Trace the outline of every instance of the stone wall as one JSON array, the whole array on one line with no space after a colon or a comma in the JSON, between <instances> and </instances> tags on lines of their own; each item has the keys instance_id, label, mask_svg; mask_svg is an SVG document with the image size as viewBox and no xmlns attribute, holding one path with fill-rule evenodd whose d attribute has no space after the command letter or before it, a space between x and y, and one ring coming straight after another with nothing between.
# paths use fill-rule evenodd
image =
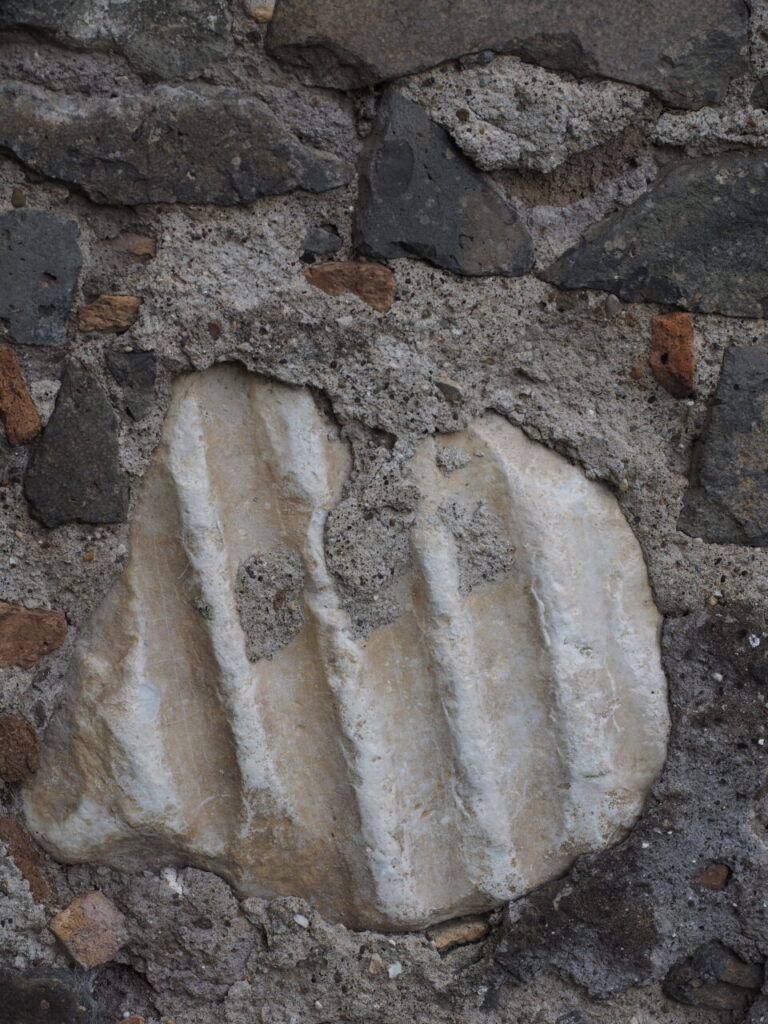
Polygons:
<instances>
[{"instance_id":1,"label":"stone wall","mask_svg":"<svg viewBox=\"0 0 768 1024\"><path fill-rule=\"evenodd\" d=\"M763 967L768 956L768 660L768 342L768 6L761 0L699 0L698 4L463 0L134 0L5 0L0 6L0 646L0 1023L191 1024L297 1024L435 1022L553 1024L760 1021L768 1017ZM153 744L182 730L182 706L115 739L122 691L81 686L95 630L101 681L122 670L142 631L109 632L109 612L132 579L137 530L157 530L172 565L172 494L150 501L172 394L224 362L233 376L299 395L344 466L321 539L334 589L361 652L402 619L425 492L411 466L437 446L434 494L484 454L461 448L481 423L499 422L621 515L635 536L620 550L604 542L598 525L581 546L582 565L616 587L639 571L626 551L640 549L658 612L671 727L663 770L623 826L529 874L539 887L463 907L461 919L372 932L327 911L334 899L312 900L315 860L303 853L301 887L291 888L292 861L269 865L283 893L247 891L219 854L204 858L184 830L147 825L169 766ZM300 597L311 574L293 550L243 559L232 585L246 642L244 661L275 666L309 619ZM455 598L537 589L521 556L534 527L526 521L509 544L492 501L482 472L472 519L452 498L437 515L455 553ZM58 847L33 811L42 791L53 820L72 812L69 793L95 790L141 762L157 773L143 794L140 843ZM203 660L198 640L218 611L182 564L161 579L189 626L167 632L180 687ZM246 413L223 406L205 444L210 477L239 463ZM484 782L504 792L517 740L506 715L486 717ZM185 785L229 774L211 727L185 736ZM397 756L418 763L422 780L442 771L447 750L415 733ZM588 499L568 511L555 484L540 494L541 515L569 536ZM621 647L634 618L599 619L600 585L583 597L603 635ZM659 695L650 672L636 687L618 687L612 708L646 691L646 722ZM89 836L103 836L111 805L79 803ZM260 825L269 856L287 848L277 815ZM322 730L292 742L310 772ZM90 723L91 740L66 760L78 716ZM203 794L226 822L238 813L210 788ZM573 579L564 559L554 558L553 593ZM202 680L227 676L224 647ZM500 640L484 611L473 635ZM256 514L245 501L231 516L232 530ZM274 454L259 483L283 472ZM284 429L301 444L301 420Z\"/></svg>"}]
</instances>

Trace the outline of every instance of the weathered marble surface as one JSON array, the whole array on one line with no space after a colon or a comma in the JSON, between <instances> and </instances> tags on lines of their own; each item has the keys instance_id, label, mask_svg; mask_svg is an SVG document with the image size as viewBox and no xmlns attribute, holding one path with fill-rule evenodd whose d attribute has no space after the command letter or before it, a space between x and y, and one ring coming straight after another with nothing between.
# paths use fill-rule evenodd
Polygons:
<instances>
[{"instance_id":1,"label":"weathered marble surface","mask_svg":"<svg viewBox=\"0 0 768 1024\"><path fill-rule=\"evenodd\" d=\"M633 822L664 760L667 734L666 686L659 659L658 622L638 544L609 491L496 415L482 417L461 433L423 440L411 460L412 480L422 494L402 569L395 579L403 614L359 640L331 575L325 520L340 500L350 467L349 451L307 390L275 384L227 365L178 379L166 425L134 517L129 563L78 645L68 707L46 737L41 771L25 795L29 823L56 857L76 861L95 859L126 867L189 861L222 873L248 894L295 894L310 899L326 915L355 926L407 929L494 905L561 873L577 854L613 842ZM243 564L269 575L270 553L282 550L301 558L304 577L294 568L283 599L297 605L266 658L248 641L250 613L239 615L236 591ZM446 445L468 456L447 474L438 467L436 453ZM263 583L274 605L281 590Z\"/></svg>"}]
</instances>

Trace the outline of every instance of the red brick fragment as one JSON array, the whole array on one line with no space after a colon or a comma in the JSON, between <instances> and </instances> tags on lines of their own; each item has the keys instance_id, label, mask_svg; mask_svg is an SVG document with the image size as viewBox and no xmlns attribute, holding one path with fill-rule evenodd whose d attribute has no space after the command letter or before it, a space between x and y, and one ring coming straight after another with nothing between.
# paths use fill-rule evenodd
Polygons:
<instances>
[{"instance_id":1,"label":"red brick fragment","mask_svg":"<svg viewBox=\"0 0 768 1024\"><path fill-rule=\"evenodd\" d=\"M0 779L12 784L23 781L35 773L39 766L39 744L36 733L24 719L14 714L0 715Z\"/></svg>"},{"instance_id":2,"label":"red brick fragment","mask_svg":"<svg viewBox=\"0 0 768 1024\"><path fill-rule=\"evenodd\" d=\"M73 959L82 967L87 969L112 960L121 947L127 942L128 936L125 918L103 893L94 891L76 899L51 921L50 928Z\"/></svg>"},{"instance_id":3,"label":"red brick fragment","mask_svg":"<svg viewBox=\"0 0 768 1024\"><path fill-rule=\"evenodd\" d=\"M391 307L395 296L395 276L389 268L375 263L332 261L312 266L303 271L305 277L313 285L328 294L335 297L350 291L378 311L385 312Z\"/></svg>"},{"instance_id":4,"label":"red brick fragment","mask_svg":"<svg viewBox=\"0 0 768 1024\"><path fill-rule=\"evenodd\" d=\"M731 871L728 866L720 863L712 863L693 879L693 883L714 891L721 891L725 889L731 876Z\"/></svg>"},{"instance_id":5,"label":"red brick fragment","mask_svg":"<svg viewBox=\"0 0 768 1024\"><path fill-rule=\"evenodd\" d=\"M58 611L30 609L0 600L0 667L14 665L24 668L31 668L44 655L58 648L63 644L67 634L67 623L64 614Z\"/></svg>"},{"instance_id":6,"label":"red brick fragment","mask_svg":"<svg viewBox=\"0 0 768 1024\"><path fill-rule=\"evenodd\" d=\"M0 345L0 413L8 441L12 445L26 444L39 434L41 429L41 421L13 351L8 345Z\"/></svg>"},{"instance_id":7,"label":"red brick fragment","mask_svg":"<svg viewBox=\"0 0 768 1024\"><path fill-rule=\"evenodd\" d=\"M649 361L655 380L674 397L681 398L689 397L694 391L695 359L693 327L693 319L690 313L679 312L659 315L652 318L651 325L651 348Z\"/></svg>"},{"instance_id":8,"label":"red brick fragment","mask_svg":"<svg viewBox=\"0 0 768 1024\"><path fill-rule=\"evenodd\" d=\"M53 894L39 849L25 828L17 820L6 817L0 817L0 841L6 845L13 861L27 882L34 900L45 905L50 905L54 900Z\"/></svg>"}]
</instances>

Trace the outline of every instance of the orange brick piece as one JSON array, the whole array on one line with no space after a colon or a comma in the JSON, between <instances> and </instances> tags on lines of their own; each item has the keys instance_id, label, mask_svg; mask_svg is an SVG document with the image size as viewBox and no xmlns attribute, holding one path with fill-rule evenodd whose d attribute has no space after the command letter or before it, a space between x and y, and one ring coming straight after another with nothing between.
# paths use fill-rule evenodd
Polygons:
<instances>
[{"instance_id":1,"label":"orange brick piece","mask_svg":"<svg viewBox=\"0 0 768 1024\"><path fill-rule=\"evenodd\" d=\"M447 921L434 926L428 930L427 934L439 952L444 953L458 946L480 941L486 937L489 931L489 925L486 917L472 916Z\"/></svg>"},{"instance_id":2,"label":"orange brick piece","mask_svg":"<svg viewBox=\"0 0 768 1024\"><path fill-rule=\"evenodd\" d=\"M391 307L395 296L395 276L389 268L375 263L331 261L307 268L303 273L307 280L313 285L328 294L335 297L350 291L378 311L385 312Z\"/></svg>"},{"instance_id":3,"label":"orange brick piece","mask_svg":"<svg viewBox=\"0 0 768 1024\"><path fill-rule=\"evenodd\" d=\"M654 377L663 388L677 398L689 397L694 391L695 357L693 331L693 319L690 313L681 312L654 316L651 322L651 348L649 361Z\"/></svg>"},{"instance_id":4,"label":"orange brick piece","mask_svg":"<svg viewBox=\"0 0 768 1024\"><path fill-rule=\"evenodd\" d=\"M126 330L135 322L142 300L138 297L126 295L111 295L105 294L78 310L78 327L81 332L121 332Z\"/></svg>"},{"instance_id":5,"label":"orange brick piece","mask_svg":"<svg viewBox=\"0 0 768 1024\"><path fill-rule=\"evenodd\" d=\"M29 834L17 820L6 817L0 817L0 842L6 844L11 857L28 884L33 898L37 903L50 904L53 899L53 894L39 850Z\"/></svg>"},{"instance_id":6,"label":"orange brick piece","mask_svg":"<svg viewBox=\"0 0 768 1024\"><path fill-rule=\"evenodd\" d=\"M125 918L103 893L95 891L77 898L51 921L50 928L76 963L86 969L111 961L128 938Z\"/></svg>"},{"instance_id":7,"label":"orange brick piece","mask_svg":"<svg viewBox=\"0 0 768 1024\"><path fill-rule=\"evenodd\" d=\"M8 441L12 445L26 444L39 434L41 427L40 417L28 390L22 373L12 349L6 345L0 345L0 413Z\"/></svg>"},{"instance_id":8,"label":"orange brick piece","mask_svg":"<svg viewBox=\"0 0 768 1024\"><path fill-rule=\"evenodd\" d=\"M36 772L39 766L39 743L35 731L23 718L14 714L0 715L0 779L9 783L22 782Z\"/></svg>"},{"instance_id":9,"label":"orange brick piece","mask_svg":"<svg viewBox=\"0 0 768 1024\"><path fill-rule=\"evenodd\" d=\"M0 600L0 668L13 665L23 668L31 668L44 655L58 648L63 644L67 634L67 623L63 612L32 609Z\"/></svg>"}]
</instances>

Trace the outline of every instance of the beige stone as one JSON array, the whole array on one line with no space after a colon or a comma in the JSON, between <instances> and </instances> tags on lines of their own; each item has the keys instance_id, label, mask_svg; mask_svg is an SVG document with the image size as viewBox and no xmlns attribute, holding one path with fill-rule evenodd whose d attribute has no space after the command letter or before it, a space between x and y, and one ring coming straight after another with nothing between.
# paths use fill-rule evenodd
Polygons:
<instances>
[{"instance_id":1,"label":"beige stone","mask_svg":"<svg viewBox=\"0 0 768 1024\"><path fill-rule=\"evenodd\" d=\"M142 300L137 297L126 295L109 295L105 294L78 310L78 329L83 332L121 332L128 329L136 320Z\"/></svg>"},{"instance_id":2,"label":"beige stone","mask_svg":"<svg viewBox=\"0 0 768 1024\"><path fill-rule=\"evenodd\" d=\"M155 257L157 252L157 245L154 238L147 236L133 233L125 232L109 240L108 244L114 251L131 255L145 259L151 259Z\"/></svg>"},{"instance_id":3,"label":"beige stone","mask_svg":"<svg viewBox=\"0 0 768 1024\"><path fill-rule=\"evenodd\" d=\"M125 918L109 899L101 892L95 891L77 898L63 911L54 917L49 927L65 948L72 959L82 967L88 969L112 960L128 939Z\"/></svg>"},{"instance_id":4,"label":"beige stone","mask_svg":"<svg viewBox=\"0 0 768 1024\"><path fill-rule=\"evenodd\" d=\"M439 952L444 953L458 946L480 941L488 935L489 931L488 919L481 917L473 916L444 922L429 929L427 935Z\"/></svg>"},{"instance_id":5,"label":"beige stone","mask_svg":"<svg viewBox=\"0 0 768 1024\"><path fill-rule=\"evenodd\" d=\"M355 927L410 929L484 911L563 872L577 855L618 840L631 827L664 760L668 727L665 680L660 666L659 625L638 543L609 490L496 415L484 416L459 433L423 440L410 461L411 480L422 496L409 537L410 562L397 581L400 615L361 640L329 567L325 527L329 512L340 503L352 464L348 448L307 390L269 382L230 364L177 379L161 441L138 498L126 569L80 638L68 687L69 703L45 738L42 769L24 795L32 830L56 857L66 861L98 860L128 869L182 861L217 871L248 895L305 897L327 917ZM300 609L281 645L250 661L235 592L240 566L288 550L304 568L290 571ZM514 567L468 589L462 582L463 555L446 515L481 505L514 550ZM443 447L459 453L449 474L440 469Z\"/></svg>"},{"instance_id":6,"label":"beige stone","mask_svg":"<svg viewBox=\"0 0 768 1024\"><path fill-rule=\"evenodd\" d=\"M0 667L14 665L24 668L32 668L42 656L59 647L64 643L67 633L67 621L62 612L28 608L0 600Z\"/></svg>"}]
</instances>

